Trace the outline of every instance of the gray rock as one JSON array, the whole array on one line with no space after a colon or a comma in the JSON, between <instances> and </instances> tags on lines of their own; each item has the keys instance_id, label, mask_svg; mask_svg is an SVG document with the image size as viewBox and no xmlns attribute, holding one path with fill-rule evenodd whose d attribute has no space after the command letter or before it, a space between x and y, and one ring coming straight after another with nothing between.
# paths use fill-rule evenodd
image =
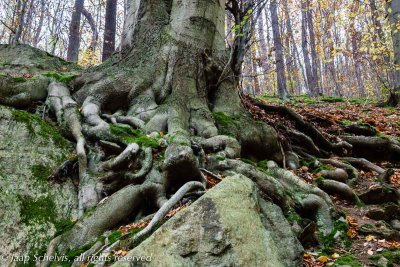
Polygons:
<instances>
[{"instance_id":1,"label":"gray rock","mask_svg":"<svg viewBox=\"0 0 400 267\"><path fill-rule=\"evenodd\" d=\"M8 266L9 262L1 262L5 257L18 256L29 256L32 261L34 256L44 252L49 241L57 231L70 224L73 212L77 204L77 196L73 185L70 179L62 185L48 182L47 178L65 159L67 154L73 152L71 145L59 135L57 131L38 117L28 113L0 106L0 232L0 238L2 242L0 247L0 266Z\"/></svg>"},{"instance_id":2,"label":"gray rock","mask_svg":"<svg viewBox=\"0 0 400 267\"><path fill-rule=\"evenodd\" d=\"M303 249L293 234L290 226L285 219L280 208L259 198L256 186L250 179L240 175L236 175L224 179L221 183L209 191L192 205L177 214L162 226L140 245L128 253L127 257L151 256L151 262L136 262L120 261L114 264L113 267L130 266L253 266L277 267L282 266L301 266Z\"/></svg>"}]
</instances>

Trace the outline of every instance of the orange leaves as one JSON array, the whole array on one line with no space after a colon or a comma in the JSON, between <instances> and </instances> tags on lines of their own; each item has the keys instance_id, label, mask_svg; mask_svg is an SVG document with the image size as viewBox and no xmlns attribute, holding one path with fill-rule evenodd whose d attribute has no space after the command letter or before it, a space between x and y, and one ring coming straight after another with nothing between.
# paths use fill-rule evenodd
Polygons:
<instances>
[{"instance_id":1,"label":"orange leaves","mask_svg":"<svg viewBox=\"0 0 400 267\"><path fill-rule=\"evenodd\" d=\"M332 255L328 256L324 255L320 256L315 255L312 253L305 253L303 256L303 262L305 267L318 267L329 266L333 266L335 260L339 258L341 256L337 253L333 253Z\"/></svg>"},{"instance_id":2,"label":"orange leaves","mask_svg":"<svg viewBox=\"0 0 400 267\"><path fill-rule=\"evenodd\" d=\"M170 218L174 216L175 214L184 209L188 206L187 205L183 205L179 207L168 212L166 216L168 218Z\"/></svg>"},{"instance_id":3,"label":"orange leaves","mask_svg":"<svg viewBox=\"0 0 400 267\"><path fill-rule=\"evenodd\" d=\"M309 267L321 267L325 265L323 262L318 261L317 257L316 257L313 255L306 253L305 253L303 257L304 266Z\"/></svg>"},{"instance_id":4,"label":"orange leaves","mask_svg":"<svg viewBox=\"0 0 400 267\"><path fill-rule=\"evenodd\" d=\"M351 217L352 216L346 216L346 220L349 226L349 228L346 234L351 238L354 239L358 238L358 234L357 230L358 224L356 219Z\"/></svg>"},{"instance_id":5,"label":"orange leaves","mask_svg":"<svg viewBox=\"0 0 400 267\"><path fill-rule=\"evenodd\" d=\"M114 251L113 255L114 254L115 255L124 257L125 256L128 254L128 251L122 250L117 250L119 251Z\"/></svg>"}]
</instances>

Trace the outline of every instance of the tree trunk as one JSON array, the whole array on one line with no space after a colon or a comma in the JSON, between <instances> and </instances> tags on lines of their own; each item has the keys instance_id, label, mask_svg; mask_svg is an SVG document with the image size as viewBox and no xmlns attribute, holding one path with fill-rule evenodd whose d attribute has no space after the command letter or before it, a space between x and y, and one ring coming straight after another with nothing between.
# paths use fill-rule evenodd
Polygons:
<instances>
[{"instance_id":1,"label":"tree trunk","mask_svg":"<svg viewBox=\"0 0 400 267\"><path fill-rule=\"evenodd\" d=\"M38 25L35 31L34 37L32 42L32 46L37 47L38 43L39 43L41 34L44 21L45 11L45 0L40 0L40 8L41 8L40 12L40 16Z\"/></svg>"},{"instance_id":2,"label":"tree trunk","mask_svg":"<svg viewBox=\"0 0 400 267\"><path fill-rule=\"evenodd\" d=\"M389 105L395 106L400 103L400 33L397 28L399 22L400 8L400 0L393 0L388 3L388 10L389 20L391 24L392 32L392 38L394 50L394 72L393 91L391 94L389 101Z\"/></svg>"},{"instance_id":3,"label":"tree trunk","mask_svg":"<svg viewBox=\"0 0 400 267\"><path fill-rule=\"evenodd\" d=\"M311 64L312 77L311 88L313 88L313 95L316 96L320 95L321 92L319 84L319 65L318 58L316 50L316 46L314 29L313 16L312 10L310 6L310 1L308 0L307 13L307 23L309 31L310 48L311 52L312 66Z\"/></svg>"},{"instance_id":4,"label":"tree trunk","mask_svg":"<svg viewBox=\"0 0 400 267\"><path fill-rule=\"evenodd\" d=\"M106 5L105 24L104 37L103 50L102 57L102 61L106 60L114 53L115 49L116 26L117 1L117 0L107 0Z\"/></svg>"},{"instance_id":5,"label":"tree trunk","mask_svg":"<svg viewBox=\"0 0 400 267\"><path fill-rule=\"evenodd\" d=\"M80 25L81 17L84 6L84 0L76 0L75 3L74 10L71 19L69 30L69 37L67 55L67 60L72 62L76 62L78 61L80 42Z\"/></svg>"},{"instance_id":6,"label":"tree trunk","mask_svg":"<svg viewBox=\"0 0 400 267\"><path fill-rule=\"evenodd\" d=\"M13 23L15 28L15 32L12 37L10 42L13 46L19 43L25 24L25 19L27 4L27 0L18 0L17 3L17 7L16 14L15 23Z\"/></svg>"},{"instance_id":7,"label":"tree trunk","mask_svg":"<svg viewBox=\"0 0 400 267\"><path fill-rule=\"evenodd\" d=\"M308 0L301 0L301 7L302 17L301 21L302 41L302 49L304 60L307 79L307 87L308 91L312 96L316 96L316 91L314 79L312 72L310 59L309 55L308 44L307 22L307 18L308 12L307 13L308 5Z\"/></svg>"},{"instance_id":8,"label":"tree trunk","mask_svg":"<svg viewBox=\"0 0 400 267\"><path fill-rule=\"evenodd\" d=\"M277 84L278 94L281 99L287 99L287 94L285 70L285 66L282 43L279 26L279 20L277 12L277 2L274 0L272 0L270 4L271 19L272 23L273 36L275 52L276 69L277 75Z\"/></svg>"},{"instance_id":9,"label":"tree trunk","mask_svg":"<svg viewBox=\"0 0 400 267\"><path fill-rule=\"evenodd\" d=\"M355 72L355 76L357 83L357 90L359 94L360 97L366 97L366 94L363 80L362 79L361 61L359 47L358 49L358 44L361 40L360 34L356 29L354 23L355 17L351 15L350 20L350 31L352 50ZM359 4L357 3L352 3L351 6L350 10L352 14L356 14L357 11L358 13L358 8Z\"/></svg>"},{"instance_id":10,"label":"tree trunk","mask_svg":"<svg viewBox=\"0 0 400 267\"><path fill-rule=\"evenodd\" d=\"M95 21L94 21L93 17L89 11L84 8L82 10L82 14L83 14L88 22L90 27L92 31L92 38L88 48L90 50L93 52L96 50L98 39L98 33Z\"/></svg>"},{"instance_id":11,"label":"tree trunk","mask_svg":"<svg viewBox=\"0 0 400 267\"><path fill-rule=\"evenodd\" d=\"M267 45L264 34L264 21L263 16L261 13L258 22L258 36L260 43L260 57L262 68L264 73L266 73L269 71L268 56L268 52Z\"/></svg>"}]
</instances>

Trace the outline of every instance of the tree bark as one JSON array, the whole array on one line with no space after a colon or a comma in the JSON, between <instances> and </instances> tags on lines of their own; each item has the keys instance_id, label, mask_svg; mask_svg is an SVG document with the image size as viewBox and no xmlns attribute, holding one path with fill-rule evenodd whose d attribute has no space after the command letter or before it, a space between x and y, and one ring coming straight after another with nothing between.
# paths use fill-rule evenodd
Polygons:
<instances>
[{"instance_id":1,"label":"tree bark","mask_svg":"<svg viewBox=\"0 0 400 267\"><path fill-rule=\"evenodd\" d=\"M27 4L28 0L18 0L17 2L17 6L15 22L13 23L15 28L15 32L12 37L10 42L13 46L19 43L25 24L25 19Z\"/></svg>"},{"instance_id":2,"label":"tree bark","mask_svg":"<svg viewBox=\"0 0 400 267\"><path fill-rule=\"evenodd\" d=\"M276 68L277 78L277 86L278 94L281 99L286 99L288 94L286 86L285 65L281 36L279 26L279 20L277 12L277 4L276 0L271 0L270 7L272 26L274 43L275 53Z\"/></svg>"},{"instance_id":3,"label":"tree bark","mask_svg":"<svg viewBox=\"0 0 400 267\"><path fill-rule=\"evenodd\" d=\"M102 61L106 60L114 53L115 49L116 27L117 2L117 0L107 0L106 5L105 23L104 38L103 46Z\"/></svg>"},{"instance_id":4,"label":"tree bark","mask_svg":"<svg viewBox=\"0 0 400 267\"><path fill-rule=\"evenodd\" d=\"M89 49L94 52L96 49L98 41L98 32L95 21L94 21L93 17L89 11L87 9L83 8L82 10L82 14L84 15L90 26L92 33L92 38L88 48Z\"/></svg>"},{"instance_id":5,"label":"tree bark","mask_svg":"<svg viewBox=\"0 0 400 267\"><path fill-rule=\"evenodd\" d=\"M307 79L307 89L309 93L313 96L316 96L315 84L314 79L312 72L310 59L309 55L308 44L307 20L308 12L307 13L308 6L308 0L301 0L301 9L302 17L301 21L302 41L302 50L303 54L306 73Z\"/></svg>"},{"instance_id":6,"label":"tree bark","mask_svg":"<svg viewBox=\"0 0 400 267\"><path fill-rule=\"evenodd\" d=\"M307 22L309 33L310 46L311 54L312 66L311 64L312 77L311 88L313 88L313 96L317 96L321 94L321 92L319 84L319 62L316 50L316 46L314 28L313 18L313 14L312 10L310 6L310 1L309 0L307 1L308 5L306 13L307 11Z\"/></svg>"},{"instance_id":7,"label":"tree bark","mask_svg":"<svg viewBox=\"0 0 400 267\"><path fill-rule=\"evenodd\" d=\"M356 80L357 82L357 90L359 94L360 97L366 97L366 94L363 80L362 79L362 74L361 63L360 52L358 46L358 44L361 40L360 34L356 29L354 23L354 16L352 15L350 19L350 32L351 38L352 52L354 64ZM355 2L350 5L351 6L350 10L352 14L356 14L357 11L358 13L358 8L359 4Z\"/></svg>"},{"instance_id":8,"label":"tree bark","mask_svg":"<svg viewBox=\"0 0 400 267\"><path fill-rule=\"evenodd\" d=\"M41 0L40 3L40 8L41 8L40 12L40 16L38 25L35 31L34 37L32 42L32 46L37 47L38 43L39 43L42 30L44 21L45 11L45 0Z\"/></svg>"},{"instance_id":9,"label":"tree bark","mask_svg":"<svg viewBox=\"0 0 400 267\"><path fill-rule=\"evenodd\" d=\"M80 44L80 26L81 16L84 6L84 0L77 0L75 1L74 10L71 19L69 30L69 37L67 55L67 60L73 62L77 62L78 60Z\"/></svg>"},{"instance_id":10,"label":"tree bark","mask_svg":"<svg viewBox=\"0 0 400 267\"><path fill-rule=\"evenodd\" d=\"M391 24L392 34L392 39L394 50L394 75L393 88L394 92L391 95L392 101L389 101L391 105L398 105L400 102L400 31L396 30L399 22L400 8L400 0L393 0L389 2L387 7L388 11L389 20Z\"/></svg>"}]
</instances>

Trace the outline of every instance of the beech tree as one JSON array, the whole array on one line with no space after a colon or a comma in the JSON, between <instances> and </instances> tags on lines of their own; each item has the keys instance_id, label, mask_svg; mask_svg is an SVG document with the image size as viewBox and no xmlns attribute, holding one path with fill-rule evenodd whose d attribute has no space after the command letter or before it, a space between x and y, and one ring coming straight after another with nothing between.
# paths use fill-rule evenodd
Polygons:
<instances>
[{"instance_id":1,"label":"beech tree","mask_svg":"<svg viewBox=\"0 0 400 267\"><path fill-rule=\"evenodd\" d=\"M105 23L104 38L103 45L103 49L102 60L104 61L110 57L111 55L115 50L116 27L117 3L117 0L107 0L106 4Z\"/></svg>"},{"instance_id":2,"label":"beech tree","mask_svg":"<svg viewBox=\"0 0 400 267\"><path fill-rule=\"evenodd\" d=\"M81 17L84 6L84 0L76 0L75 2L74 11L73 11L69 29L69 39L68 43L67 60L72 62L76 62L78 61L80 42L80 27Z\"/></svg>"},{"instance_id":3,"label":"beech tree","mask_svg":"<svg viewBox=\"0 0 400 267\"><path fill-rule=\"evenodd\" d=\"M265 1L136 0L127 2L127 12L119 51L102 64L83 70L74 63L68 62L26 45L20 46L16 44L1 46L0 51L5 59L20 57L15 65L1 67L5 74L0 76L0 104L29 110L45 102L51 116L75 144L76 156L61 166L53 177L61 177L72 166L77 166L78 186L78 222L70 229L50 242L47 252L48 256L78 248L88 254L107 255L123 246L119 241L109 244L103 239L95 239L105 232L120 226L128 219L141 217L155 213L149 225L134 236L127 236L126 246L131 247L148 235L172 207L189 192L193 191L200 195L204 193L206 183L205 174L220 173L225 176L238 173L250 178L257 184L265 198L279 206L287 214L295 210L315 220L322 235L330 234L334 227L334 205L326 192L341 194L354 203L359 203L358 197L345 182L322 180L319 187L308 184L286 168L294 170L300 167L299 156L315 161L315 158L341 168L356 180L357 174L349 163L353 158L344 158L343 161L326 159L334 154L341 157L355 155L395 161L400 155L399 143L386 139L342 135L338 138L328 138L317 128L287 106L271 106L253 99L251 103L264 112L276 112L287 116L293 123L280 125L282 137L270 125L255 120L245 108L240 86L244 62L249 61L248 68L258 69L246 54L251 46L257 17L265 10ZM316 39L308 1L302 2L302 44L308 85L313 95L318 95L318 71L311 69L308 40ZM279 93L282 98L287 98L285 66L278 13L278 2L271 0L270 8ZM79 50L79 29L81 14L85 14L82 0L76 0L69 33L68 58L76 62ZM233 44L228 49L225 40L226 8L235 20ZM317 70L318 50L310 46L312 63ZM249 159L263 166L264 170L254 164L237 159ZM397 15L396 6L392 4L392 8ZM85 15L92 25L89 13ZM15 72L23 76L16 79ZM44 267L51 262L43 262Z\"/></svg>"}]
</instances>

